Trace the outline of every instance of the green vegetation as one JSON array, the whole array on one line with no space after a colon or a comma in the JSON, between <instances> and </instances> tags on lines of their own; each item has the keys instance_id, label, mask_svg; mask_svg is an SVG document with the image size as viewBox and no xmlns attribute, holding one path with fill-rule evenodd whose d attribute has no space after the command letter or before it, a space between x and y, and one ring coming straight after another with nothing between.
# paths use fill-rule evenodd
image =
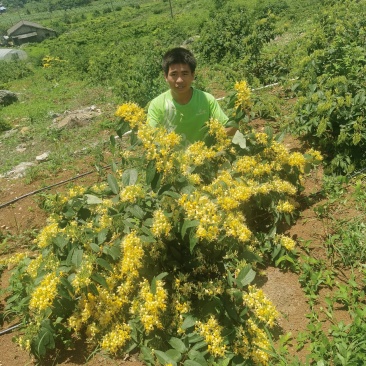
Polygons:
<instances>
[{"instance_id":1,"label":"green vegetation","mask_svg":"<svg viewBox=\"0 0 366 366\"><path fill-rule=\"evenodd\" d=\"M27 181L36 180L74 166L75 157L93 157L93 163L110 162L113 173L93 187L72 187L67 194L45 197L43 204L50 214L50 223L34 239L34 231L12 237L0 231L3 270L8 263L14 265L6 311L0 316L2 322L16 315L24 324L24 336L17 341L40 359L54 349L71 348L73 336L89 342L91 354L102 349L114 355L137 351L146 364L199 365L363 365L365 361L365 209L365 178L359 170L365 168L366 141L365 126L365 1L244 1L172 0L173 19L168 1L32 1L7 2L8 12L1 15L3 31L21 17L55 29L59 35L56 39L22 46L30 59L11 63L1 62L0 87L17 93L20 101L0 109L1 174L49 149L50 161L29 171ZM185 44L193 50L199 60L196 85L217 95L226 95L221 105L239 124L242 135L226 146L216 129L210 144L184 152L163 134L144 133L142 112L132 101L144 109L151 98L166 88L160 69L160 57L167 48ZM278 340L272 333L271 304L253 284L255 273L270 264L297 272L310 308L308 329L293 339L287 334ZM303 188L301 179L317 155L314 151L290 152L280 143L285 133L299 136L307 147L322 151L325 175L321 195L325 200L313 207L323 224L318 246L309 241L294 251L283 230L298 217L301 207L294 204ZM103 111L91 124L71 131L50 128L55 114L96 104ZM246 80L253 89L249 105L237 104L238 90L233 92L236 81ZM23 241L30 253L5 258L12 252L8 243ZM256 117L267 119L265 132L259 134L250 127ZM130 144L121 146L114 134L121 136L132 128ZM122 111L135 105L138 118L130 121ZM340 308L347 314L348 323L336 319ZM307 361L292 354L306 349ZM14 152L21 143L27 147L25 154ZM341 214L352 207L352 216ZM17 134L4 134L9 129L17 130ZM225 202L223 191L232 192ZM236 229L224 219L231 217ZM263 87L276 82L276 88Z\"/></svg>"}]
</instances>

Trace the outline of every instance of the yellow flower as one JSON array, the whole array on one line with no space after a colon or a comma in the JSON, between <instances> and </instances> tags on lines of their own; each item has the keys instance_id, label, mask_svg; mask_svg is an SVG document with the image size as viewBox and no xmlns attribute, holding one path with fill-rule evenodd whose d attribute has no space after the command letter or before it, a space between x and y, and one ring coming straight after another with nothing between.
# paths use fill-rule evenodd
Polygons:
<instances>
[{"instance_id":1,"label":"yellow flower","mask_svg":"<svg viewBox=\"0 0 366 366\"><path fill-rule=\"evenodd\" d=\"M257 318L268 326L272 328L277 318L278 318L279 314L275 307L270 300L266 298L262 289L258 289L254 286L248 285L248 293L244 294L243 297L244 304L247 305Z\"/></svg>"},{"instance_id":2,"label":"yellow flower","mask_svg":"<svg viewBox=\"0 0 366 366\"><path fill-rule=\"evenodd\" d=\"M155 237L159 237L163 236L168 237L170 232L172 228L172 227L168 219L164 214L164 212L160 209L159 209L154 212L153 217L153 225L151 229L152 232Z\"/></svg>"},{"instance_id":3,"label":"yellow flower","mask_svg":"<svg viewBox=\"0 0 366 366\"><path fill-rule=\"evenodd\" d=\"M121 248L123 252L123 255L121 261L121 271L122 275L128 276L129 278L138 276L138 271L142 266L142 260L144 253L141 240L134 231L129 234L125 236L121 244Z\"/></svg>"},{"instance_id":4,"label":"yellow flower","mask_svg":"<svg viewBox=\"0 0 366 366\"><path fill-rule=\"evenodd\" d=\"M223 339L221 335L222 327L218 323L216 319L212 315L206 323L200 322L202 321L197 321L195 326L196 330L204 339L208 347L208 352L217 357L224 357L226 352L226 345L224 345Z\"/></svg>"},{"instance_id":5,"label":"yellow flower","mask_svg":"<svg viewBox=\"0 0 366 366\"><path fill-rule=\"evenodd\" d=\"M127 324L117 324L113 329L113 330L106 334L101 341L101 345L102 349L106 350L114 354L118 352L126 343L131 337L131 327Z\"/></svg>"},{"instance_id":6,"label":"yellow flower","mask_svg":"<svg viewBox=\"0 0 366 366\"><path fill-rule=\"evenodd\" d=\"M281 234L277 234L275 237L275 243L278 244L279 244L286 249L290 251L292 251L294 248L296 244L294 240L289 237L286 236Z\"/></svg>"},{"instance_id":7,"label":"yellow flower","mask_svg":"<svg viewBox=\"0 0 366 366\"><path fill-rule=\"evenodd\" d=\"M255 136L257 143L264 145L266 145L268 143L269 137L266 133L255 133Z\"/></svg>"},{"instance_id":8,"label":"yellow flower","mask_svg":"<svg viewBox=\"0 0 366 366\"><path fill-rule=\"evenodd\" d=\"M134 203L140 198L144 198L146 194L142 186L138 184L136 185L131 185L124 188L122 190L120 193L120 198L122 202L125 202Z\"/></svg>"},{"instance_id":9,"label":"yellow flower","mask_svg":"<svg viewBox=\"0 0 366 366\"><path fill-rule=\"evenodd\" d=\"M51 241L57 234L60 230L59 225L58 227L58 222L51 222L50 224L43 228L39 235L38 236L35 240L35 242L37 242L39 248L44 248L50 245Z\"/></svg>"},{"instance_id":10,"label":"yellow flower","mask_svg":"<svg viewBox=\"0 0 366 366\"><path fill-rule=\"evenodd\" d=\"M249 241L251 237L252 234L245 224L245 219L243 215L239 213L234 213L236 214L230 213L226 218L224 222L224 226L227 235L236 238L240 241L244 243Z\"/></svg>"},{"instance_id":11,"label":"yellow flower","mask_svg":"<svg viewBox=\"0 0 366 366\"><path fill-rule=\"evenodd\" d=\"M60 275L55 272L50 272L52 273L47 274L38 286L31 295L31 299L29 305L30 309L39 312L43 310L52 305L54 299L57 293L57 286L60 281Z\"/></svg>"},{"instance_id":12,"label":"yellow flower","mask_svg":"<svg viewBox=\"0 0 366 366\"><path fill-rule=\"evenodd\" d=\"M146 332L149 333L156 328L162 329L163 327L160 316L166 309L167 293L163 286L163 282L160 280L156 280L156 285L155 294L151 291L149 282L145 279L140 285L140 291L139 295L140 299L135 301L132 307L132 312L138 314Z\"/></svg>"},{"instance_id":13,"label":"yellow flower","mask_svg":"<svg viewBox=\"0 0 366 366\"><path fill-rule=\"evenodd\" d=\"M130 103L125 103L118 107L117 111L116 112L116 116L120 117L127 121L129 124L131 128L138 127L146 121L146 116L144 110L135 103L134 103L128 102Z\"/></svg>"},{"instance_id":14,"label":"yellow flower","mask_svg":"<svg viewBox=\"0 0 366 366\"><path fill-rule=\"evenodd\" d=\"M235 108L236 110L239 106L242 110L246 110L251 107L252 103L250 98L251 96L251 92L248 86L246 81L242 80L244 81L237 82L235 83L234 88L236 91L236 95Z\"/></svg>"},{"instance_id":15,"label":"yellow flower","mask_svg":"<svg viewBox=\"0 0 366 366\"><path fill-rule=\"evenodd\" d=\"M290 213L294 211L295 207L290 202L286 201L284 201L280 200L277 205L276 208L278 212Z\"/></svg>"},{"instance_id":16,"label":"yellow flower","mask_svg":"<svg viewBox=\"0 0 366 366\"><path fill-rule=\"evenodd\" d=\"M311 148L311 149L308 150L304 153L310 155L313 159L314 161L318 163L322 161L323 159L323 157L320 152Z\"/></svg>"},{"instance_id":17,"label":"yellow flower","mask_svg":"<svg viewBox=\"0 0 366 366\"><path fill-rule=\"evenodd\" d=\"M270 343L266 334L265 331L259 328L252 319L248 319L247 323L249 331L252 337L251 354L250 352L251 357L256 365L262 365L264 366L269 364L269 353L265 351L270 350Z\"/></svg>"}]
</instances>

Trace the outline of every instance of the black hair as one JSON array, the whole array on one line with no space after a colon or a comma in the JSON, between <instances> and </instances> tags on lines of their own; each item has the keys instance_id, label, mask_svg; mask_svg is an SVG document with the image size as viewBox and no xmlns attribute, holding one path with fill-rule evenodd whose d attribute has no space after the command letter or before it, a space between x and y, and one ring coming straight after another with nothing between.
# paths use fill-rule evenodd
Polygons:
<instances>
[{"instance_id":1,"label":"black hair","mask_svg":"<svg viewBox=\"0 0 366 366\"><path fill-rule=\"evenodd\" d=\"M169 67L174 64L188 64L189 67L192 73L194 73L196 68L197 63L195 58L192 52L185 48L181 47L177 47L167 51L163 57L162 66L165 75L167 75L169 71Z\"/></svg>"}]
</instances>

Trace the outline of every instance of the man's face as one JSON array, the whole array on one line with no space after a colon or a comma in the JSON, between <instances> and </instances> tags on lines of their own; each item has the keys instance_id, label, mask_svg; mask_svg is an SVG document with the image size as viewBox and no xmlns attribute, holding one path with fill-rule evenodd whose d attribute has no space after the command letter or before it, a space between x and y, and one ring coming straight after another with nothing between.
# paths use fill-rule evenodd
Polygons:
<instances>
[{"instance_id":1,"label":"man's face","mask_svg":"<svg viewBox=\"0 0 366 366\"><path fill-rule=\"evenodd\" d=\"M165 79L168 83L171 90L174 94L182 94L186 93L190 91L191 85L194 79L194 73L192 73L188 64L173 64L169 66L168 74L165 74Z\"/></svg>"}]
</instances>

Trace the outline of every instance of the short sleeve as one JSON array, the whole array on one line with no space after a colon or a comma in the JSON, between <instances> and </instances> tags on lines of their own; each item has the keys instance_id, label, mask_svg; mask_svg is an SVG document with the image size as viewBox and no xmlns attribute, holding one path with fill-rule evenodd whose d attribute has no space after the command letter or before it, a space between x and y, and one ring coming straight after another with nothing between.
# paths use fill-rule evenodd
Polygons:
<instances>
[{"instance_id":1,"label":"short sleeve","mask_svg":"<svg viewBox=\"0 0 366 366\"><path fill-rule=\"evenodd\" d=\"M210 118L213 118L219 121L222 125L226 125L227 121L228 123L228 118L225 113L224 113L217 100L211 95L210 102Z\"/></svg>"}]
</instances>

